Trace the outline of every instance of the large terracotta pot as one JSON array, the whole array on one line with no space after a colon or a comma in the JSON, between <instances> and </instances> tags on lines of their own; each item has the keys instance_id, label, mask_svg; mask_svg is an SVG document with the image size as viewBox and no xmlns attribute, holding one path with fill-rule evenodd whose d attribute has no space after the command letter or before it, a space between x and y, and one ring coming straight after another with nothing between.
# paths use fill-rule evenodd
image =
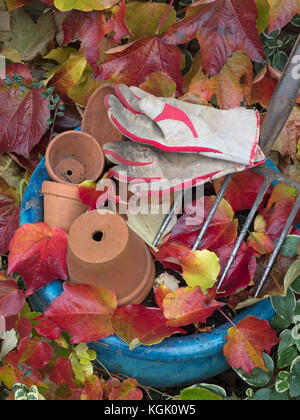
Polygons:
<instances>
[{"instance_id":1,"label":"large terracotta pot","mask_svg":"<svg viewBox=\"0 0 300 420\"><path fill-rule=\"evenodd\" d=\"M44 197L44 222L48 224L51 228L58 227L63 229L68 233L73 222L82 214L88 210L88 206L84 205L79 198L77 185L59 183L48 181L44 181L42 185L42 193Z\"/></svg>"},{"instance_id":2,"label":"large terracotta pot","mask_svg":"<svg viewBox=\"0 0 300 420\"><path fill-rule=\"evenodd\" d=\"M61 134L54 138L48 146L45 158L46 160L46 168L51 179L56 182L68 183L77 185L86 180L97 181L102 173L104 168L105 157L102 148L94 138L88 134L78 131L69 131Z\"/></svg>"},{"instance_id":3,"label":"large terracotta pot","mask_svg":"<svg viewBox=\"0 0 300 420\"><path fill-rule=\"evenodd\" d=\"M120 141L124 138L122 134L115 128L111 122L108 117L107 112L105 105L104 100L106 96L115 93L114 84L106 84L99 87L93 94L89 100L86 108L84 114L82 122L82 131L87 133L93 136L98 142L101 146L106 143L111 142L116 142Z\"/></svg>"},{"instance_id":4,"label":"large terracotta pot","mask_svg":"<svg viewBox=\"0 0 300 420\"><path fill-rule=\"evenodd\" d=\"M70 282L80 284L87 284L112 290L117 294L118 305L137 304L142 303L152 289L155 277L155 267L153 259L147 247L139 237L129 229L122 217L115 214L99 214L97 210L85 213L75 220L70 229L68 241L67 264Z\"/></svg>"}]
</instances>

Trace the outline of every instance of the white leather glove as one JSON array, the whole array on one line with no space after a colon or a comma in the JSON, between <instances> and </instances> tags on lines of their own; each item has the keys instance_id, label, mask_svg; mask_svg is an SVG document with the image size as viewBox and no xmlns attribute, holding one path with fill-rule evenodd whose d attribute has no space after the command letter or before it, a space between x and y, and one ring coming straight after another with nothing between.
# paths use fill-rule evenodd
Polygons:
<instances>
[{"instance_id":1,"label":"white leather glove","mask_svg":"<svg viewBox=\"0 0 300 420\"><path fill-rule=\"evenodd\" d=\"M116 88L116 95L109 95L105 99L109 117L113 124L126 136L135 142L146 144L166 152L180 152L200 154L207 157L224 160L251 167L264 162L265 158L258 145L260 121L259 113L251 109L239 108L228 110L221 110L206 106L191 104L172 98L158 98L135 87L129 87L119 84Z\"/></svg>"},{"instance_id":2,"label":"white leather glove","mask_svg":"<svg viewBox=\"0 0 300 420\"><path fill-rule=\"evenodd\" d=\"M167 153L151 147L125 140L121 142L114 142L103 145L103 148L106 158L111 162L117 165L110 169L112 176L122 182L138 184L138 191L143 191L149 195L154 195L158 192L166 192L171 191L184 190L224 176L230 173L237 172L244 170L246 166L222 160L216 160L194 153Z\"/></svg>"}]
</instances>

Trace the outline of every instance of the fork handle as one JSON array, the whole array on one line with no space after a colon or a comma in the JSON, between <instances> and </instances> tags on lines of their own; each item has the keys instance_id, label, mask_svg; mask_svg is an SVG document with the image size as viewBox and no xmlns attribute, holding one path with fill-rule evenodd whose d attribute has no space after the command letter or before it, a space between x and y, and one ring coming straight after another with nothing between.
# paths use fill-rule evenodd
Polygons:
<instances>
[{"instance_id":1,"label":"fork handle","mask_svg":"<svg viewBox=\"0 0 300 420\"><path fill-rule=\"evenodd\" d=\"M290 56L281 78L271 100L267 113L262 123L260 137L260 144L267 157L271 150L282 130L289 116L292 111L298 97L300 88L300 35L299 35L293 50Z\"/></svg>"}]
</instances>

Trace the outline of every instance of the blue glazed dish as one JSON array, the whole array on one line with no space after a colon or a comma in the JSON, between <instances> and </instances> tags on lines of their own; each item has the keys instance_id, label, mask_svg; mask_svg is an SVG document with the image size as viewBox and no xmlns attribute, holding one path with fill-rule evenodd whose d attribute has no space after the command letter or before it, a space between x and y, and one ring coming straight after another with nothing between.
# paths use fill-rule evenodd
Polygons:
<instances>
[{"instance_id":1,"label":"blue glazed dish","mask_svg":"<svg viewBox=\"0 0 300 420\"><path fill-rule=\"evenodd\" d=\"M232 326L228 321L210 332L186 336L174 336L165 340L160 344L153 346L141 346L130 352L128 345L115 335L90 344L95 349L99 360L110 372L121 374L135 378L141 384L158 388L171 387L179 387L199 383L226 371L229 367L223 353L223 347L228 330ZM42 160L32 176L24 195L21 209L20 224L43 222L43 199L41 193L42 182L50 179L45 168L44 160ZM52 301L62 293L63 289L61 280L56 280L49 285L41 289L30 297L30 302L34 310L42 312L50 305ZM265 300L241 311L233 320L235 324L247 316L251 315L264 320L270 321L274 315L274 311L269 300Z\"/></svg>"}]
</instances>

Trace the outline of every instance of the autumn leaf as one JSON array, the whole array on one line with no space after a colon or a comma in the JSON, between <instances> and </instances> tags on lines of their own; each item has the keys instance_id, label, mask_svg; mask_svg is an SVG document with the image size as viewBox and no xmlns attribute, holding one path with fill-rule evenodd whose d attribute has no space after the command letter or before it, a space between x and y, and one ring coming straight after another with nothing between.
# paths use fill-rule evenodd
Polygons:
<instances>
[{"instance_id":1,"label":"autumn leaf","mask_svg":"<svg viewBox=\"0 0 300 420\"><path fill-rule=\"evenodd\" d=\"M218 74L224 65L227 59L236 51L241 51L248 55L251 60L259 62L264 61L264 52L263 45L259 39L258 32L256 26L258 15L257 8L255 0L250 0L246 2L242 0L214 0L210 1L199 1L193 4L186 9L186 14L184 18L167 29L163 36L163 40L171 44L184 44L197 37L200 44L203 63L203 71L211 75Z\"/></svg>"},{"instance_id":2,"label":"autumn leaf","mask_svg":"<svg viewBox=\"0 0 300 420\"><path fill-rule=\"evenodd\" d=\"M240 322L237 326L228 330L227 342L224 346L224 354L230 366L236 369L242 369L246 374L251 375L254 368L260 368L267 371L263 357L263 351L265 351L269 354L274 346L279 343L276 333L269 325L270 324L266 321L258 319L252 316L249 316Z\"/></svg>"},{"instance_id":3,"label":"autumn leaf","mask_svg":"<svg viewBox=\"0 0 300 420\"><path fill-rule=\"evenodd\" d=\"M289 117L285 125L273 147L272 150L278 151L282 157L289 156L294 159L296 158L298 142L300 138L300 108L295 106Z\"/></svg>"},{"instance_id":4,"label":"autumn leaf","mask_svg":"<svg viewBox=\"0 0 300 420\"><path fill-rule=\"evenodd\" d=\"M130 378L126 380L121 383L118 379L115 378L108 381L104 386L106 395L108 400L142 400L143 396L143 392L138 388L138 382L134 379Z\"/></svg>"},{"instance_id":5,"label":"autumn leaf","mask_svg":"<svg viewBox=\"0 0 300 420\"><path fill-rule=\"evenodd\" d=\"M6 364L0 368L0 381L7 386L8 389L12 389L15 383L24 383L29 389L33 385L37 386L41 389L47 389L44 383L44 379L38 369L32 369L31 375L24 378L22 371L15 367Z\"/></svg>"},{"instance_id":6,"label":"autumn leaf","mask_svg":"<svg viewBox=\"0 0 300 420\"><path fill-rule=\"evenodd\" d=\"M88 102L90 98L97 88L106 83L107 82L101 82L97 81L93 78L94 72L91 66L87 65L80 79L76 85L68 91L68 97L72 100L77 104L82 105L80 106L86 107Z\"/></svg>"},{"instance_id":7,"label":"autumn leaf","mask_svg":"<svg viewBox=\"0 0 300 420\"><path fill-rule=\"evenodd\" d=\"M274 93L281 75L279 71L275 69L268 65L267 65L261 69L256 76L253 81L251 92L251 99L250 104L254 105L258 103L262 105L266 109L268 109L271 99Z\"/></svg>"},{"instance_id":8,"label":"autumn leaf","mask_svg":"<svg viewBox=\"0 0 300 420\"><path fill-rule=\"evenodd\" d=\"M247 210L251 209L260 190L264 181L264 177L250 170L247 170L233 175L227 188L225 192L224 197L231 206L234 212L240 211ZM222 183L224 179L213 180L213 183L216 194L218 193L221 187Z\"/></svg>"},{"instance_id":9,"label":"autumn leaf","mask_svg":"<svg viewBox=\"0 0 300 420\"><path fill-rule=\"evenodd\" d=\"M8 264L8 274L15 271L23 277L28 287L26 296L30 295L40 288L57 279L67 280L66 262L67 240L67 235L62 229L56 228L52 229L44 223L29 224L29 223L18 228L14 235L11 243Z\"/></svg>"},{"instance_id":10,"label":"autumn leaf","mask_svg":"<svg viewBox=\"0 0 300 420\"><path fill-rule=\"evenodd\" d=\"M103 383L96 375L92 375L87 377L84 384L84 388L81 395L81 400L98 401L103 399Z\"/></svg>"},{"instance_id":11,"label":"autumn leaf","mask_svg":"<svg viewBox=\"0 0 300 420\"><path fill-rule=\"evenodd\" d=\"M243 241L225 278L222 285L218 291L218 296L223 297L229 296L235 294L236 292L246 288L249 286L251 281L253 280L256 268L256 259L254 255L254 248L247 248L245 242ZM220 272L223 273L234 247L234 244L226 246L219 248L216 252L217 256L219 257L221 270Z\"/></svg>"},{"instance_id":12,"label":"autumn leaf","mask_svg":"<svg viewBox=\"0 0 300 420\"><path fill-rule=\"evenodd\" d=\"M274 242L268 234L264 232L252 232L250 236L248 237L247 242L247 246L253 248L255 251L255 255L258 257L263 255L272 253L274 250Z\"/></svg>"},{"instance_id":13,"label":"autumn leaf","mask_svg":"<svg viewBox=\"0 0 300 420\"><path fill-rule=\"evenodd\" d=\"M168 4L155 2L134 1L127 4L126 9L126 21L130 30L133 35L130 38L131 41L140 39L147 36L156 34L158 27L168 8ZM172 6L162 25L158 34L161 35L168 27L176 22L176 10Z\"/></svg>"},{"instance_id":14,"label":"autumn leaf","mask_svg":"<svg viewBox=\"0 0 300 420\"><path fill-rule=\"evenodd\" d=\"M180 218L172 231L170 240L179 242L192 249L203 225L212 207L216 197L214 196L206 196L186 206L184 214ZM230 244L234 242L237 236L238 221L234 217L233 209L227 201L223 199L211 221L207 231L201 243L201 249L207 249L211 251L214 251L224 245Z\"/></svg>"},{"instance_id":15,"label":"autumn leaf","mask_svg":"<svg viewBox=\"0 0 300 420\"><path fill-rule=\"evenodd\" d=\"M118 3L119 0L54 0L54 4L57 9L63 11L79 10L87 12L94 10L103 10L111 8L114 4Z\"/></svg>"},{"instance_id":16,"label":"autumn leaf","mask_svg":"<svg viewBox=\"0 0 300 420\"><path fill-rule=\"evenodd\" d=\"M60 338L61 334L61 329L55 324L48 319L43 316L45 315L42 315L34 320L39 323L33 327L37 332L39 334L43 337L47 338L50 340L56 340Z\"/></svg>"},{"instance_id":17,"label":"autumn leaf","mask_svg":"<svg viewBox=\"0 0 300 420\"><path fill-rule=\"evenodd\" d=\"M155 301L157 305L160 309L163 309L163 302L167 295L173 292L166 286L167 285L161 284L155 291Z\"/></svg>"},{"instance_id":18,"label":"autumn leaf","mask_svg":"<svg viewBox=\"0 0 300 420\"><path fill-rule=\"evenodd\" d=\"M87 63L86 57L82 56L79 52L71 55L68 60L63 63L53 70L47 79L47 84L55 87L57 92L66 102L71 102L68 96L69 92L73 89L80 80L86 67Z\"/></svg>"},{"instance_id":19,"label":"autumn leaf","mask_svg":"<svg viewBox=\"0 0 300 420\"><path fill-rule=\"evenodd\" d=\"M130 350L132 350L138 346L143 345L148 345L148 346L157 344L174 334L179 333L185 334L183 329L168 327L166 325L166 319L160 309L146 307L142 305L129 305L124 307L120 307L114 312L112 320L115 331L118 336L129 345Z\"/></svg>"},{"instance_id":20,"label":"autumn leaf","mask_svg":"<svg viewBox=\"0 0 300 420\"><path fill-rule=\"evenodd\" d=\"M112 292L101 288L97 288L87 285L73 285L65 283L63 292L59 297L55 299L47 310L44 315L52 322L60 328L70 334L72 344L82 342L86 343L106 337L114 333L111 320L112 315L117 306L116 295Z\"/></svg>"},{"instance_id":21,"label":"autumn leaf","mask_svg":"<svg viewBox=\"0 0 300 420\"><path fill-rule=\"evenodd\" d=\"M219 308L225 305L224 304L211 299L202 293L200 287L194 288L179 288L174 292L167 295L163 303L163 313L167 320L167 326L172 327L180 327L189 325L193 323L205 323L208 318Z\"/></svg>"},{"instance_id":22,"label":"autumn leaf","mask_svg":"<svg viewBox=\"0 0 300 420\"><path fill-rule=\"evenodd\" d=\"M51 346L47 343L36 337L32 338L30 337L26 337L20 341L17 350L9 353L6 358L6 363L15 367L19 367L17 366L24 363L34 369L43 369L51 360L53 356L53 350Z\"/></svg>"},{"instance_id":23,"label":"autumn leaf","mask_svg":"<svg viewBox=\"0 0 300 420\"><path fill-rule=\"evenodd\" d=\"M182 96L183 80L180 65L182 55L180 50L177 46L169 45L162 41L161 37L157 36L149 36L123 46L115 48L109 51L107 60L99 66L97 74L97 79L101 81L112 78L115 83L123 83L127 85L139 86L146 81L148 76L158 71L166 73L176 83L177 89L176 94Z\"/></svg>"},{"instance_id":24,"label":"autumn leaf","mask_svg":"<svg viewBox=\"0 0 300 420\"><path fill-rule=\"evenodd\" d=\"M269 0L256 0L258 12L257 28L259 33L260 34L265 31L265 30L268 25L269 18L270 8L268 1Z\"/></svg>"},{"instance_id":25,"label":"autumn leaf","mask_svg":"<svg viewBox=\"0 0 300 420\"><path fill-rule=\"evenodd\" d=\"M79 185L78 190L79 199L83 202L81 203L88 205L90 210L94 210L97 209L97 202L100 196L104 194L104 191L97 191L97 185L95 182L91 181L87 180L89 181L85 181Z\"/></svg>"},{"instance_id":26,"label":"autumn leaf","mask_svg":"<svg viewBox=\"0 0 300 420\"><path fill-rule=\"evenodd\" d=\"M170 77L167 73L162 72L158 71L150 74L146 79L139 87L141 89L155 96L160 97L165 97L167 98L175 96L176 88L176 84Z\"/></svg>"},{"instance_id":27,"label":"autumn leaf","mask_svg":"<svg viewBox=\"0 0 300 420\"><path fill-rule=\"evenodd\" d=\"M204 73L202 67L202 61L201 54L199 53L194 57L190 71L186 74L184 78L185 88L186 94L180 99L189 102L189 99L195 95L201 98L201 102L198 104L204 104L208 105L208 101L211 100L214 93L214 80Z\"/></svg>"},{"instance_id":28,"label":"autumn leaf","mask_svg":"<svg viewBox=\"0 0 300 420\"><path fill-rule=\"evenodd\" d=\"M20 200L19 193L14 187L10 187L0 175L0 207L1 211L0 216L0 254L5 255L9 250L10 243L16 230L17 230L19 225L20 208Z\"/></svg>"},{"instance_id":29,"label":"autumn leaf","mask_svg":"<svg viewBox=\"0 0 300 420\"><path fill-rule=\"evenodd\" d=\"M14 280L8 278L5 280L0 280L0 316L4 317L8 317L16 315L21 311L24 306L25 302L25 298L23 292L19 290L17 284Z\"/></svg>"},{"instance_id":30,"label":"autumn leaf","mask_svg":"<svg viewBox=\"0 0 300 420\"><path fill-rule=\"evenodd\" d=\"M4 82L0 80L0 105L1 109L0 120L0 153L11 152L15 152L25 157L29 158L30 152L40 140L47 128L46 122L50 117L50 112L48 108L49 101L42 98L42 91L34 88L32 89L26 88L24 92L21 92L18 86L14 85L10 87L6 86ZM32 81L30 73L27 67L22 64L9 64L6 68L6 77L12 76L16 73L24 78L26 83L30 84Z\"/></svg>"},{"instance_id":31,"label":"autumn leaf","mask_svg":"<svg viewBox=\"0 0 300 420\"><path fill-rule=\"evenodd\" d=\"M207 250L200 251L190 251L190 254L187 256L179 258L183 271L183 277L189 287L193 288L197 286L201 288L202 292L204 292L208 289L213 287L218 277L220 270L219 259L216 254Z\"/></svg>"},{"instance_id":32,"label":"autumn leaf","mask_svg":"<svg viewBox=\"0 0 300 420\"><path fill-rule=\"evenodd\" d=\"M114 6L109 11L101 11L83 12L75 10L71 12L63 23L64 45L73 42L77 34L82 43L82 50L87 59L88 63L96 70L99 63L100 55L100 43L104 36L111 33L114 40L119 43L124 36L130 34L130 32L125 21L125 0L122 0L120 3Z\"/></svg>"},{"instance_id":33,"label":"autumn leaf","mask_svg":"<svg viewBox=\"0 0 300 420\"><path fill-rule=\"evenodd\" d=\"M167 242L160 246L158 252L152 252L156 260L161 262L165 268L169 268L182 273L182 269L180 261L180 257L188 256L191 251L188 247L184 245L179 242L168 240Z\"/></svg>"},{"instance_id":34,"label":"autumn leaf","mask_svg":"<svg viewBox=\"0 0 300 420\"><path fill-rule=\"evenodd\" d=\"M23 8L11 12L11 31L2 35L3 48L11 48L19 52L22 61L31 61L39 55L42 56L47 50L48 43L55 37L56 30L54 17L52 11L41 15L38 19L36 24Z\"/></svg>"},{"instance_id":35,"label":"autumn leaf","mask_svg":"<svg viewBox=\"0 0 300 420\"><path fill-rule=\"evenodd\" d=\"M295 15L300 13L300 4L299 0L267 0L270 6L269 29L269 33L270 33L285 26Z\"/></svg>"},{"instance_id":36,"label":"autumn leaf","mask_svg":"<svg viewBox=\"0 0 300 420\"><path fill-rule=\"evenodd\" d=\"M247 103L250 104L250 96L252 84L253 70L253 66L251 61L246 55L239 51L234 53L232 57L230 57L218 75L214 76L211 80L213 84L213 91L216 95L218 103L221 109L228 109L241 106L241 102L246 98Z\"/></svg>"},{"instance_id":37,"label":"autumn leaf","mask_svg":"<svg viewBox=\"0 0 300 420\"><path fill-rule=\"evenodd\" d=\"M64 357L61 356L56 359L55 364L49 376L50 380L59 386L66 384L69 388L70 390L75 391L76 388L74 383L75 381L75 375L72 366L71 362L68 358Z\"/></svg>"}]
</instances>

